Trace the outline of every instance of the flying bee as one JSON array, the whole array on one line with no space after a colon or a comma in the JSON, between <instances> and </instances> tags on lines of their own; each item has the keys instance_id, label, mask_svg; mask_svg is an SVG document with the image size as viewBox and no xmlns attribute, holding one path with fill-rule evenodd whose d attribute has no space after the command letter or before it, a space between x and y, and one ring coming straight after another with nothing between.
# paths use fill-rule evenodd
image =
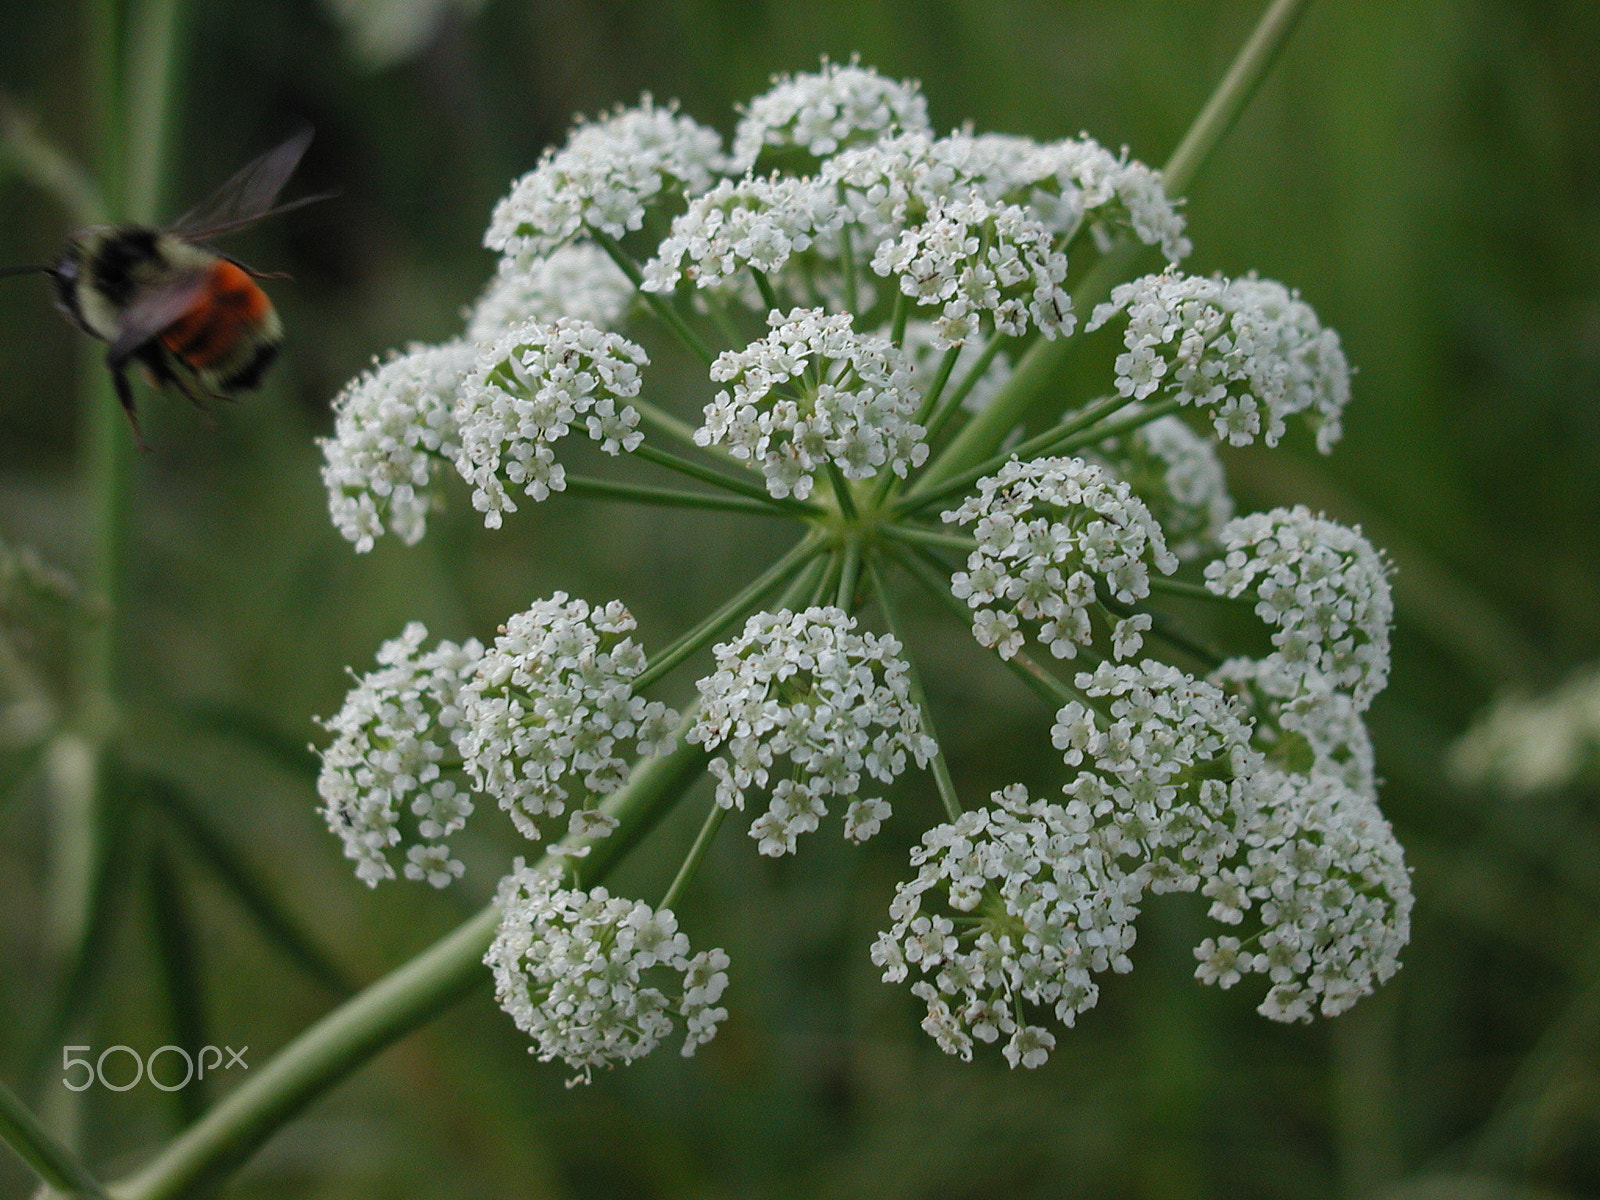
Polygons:
<instances>
[{"instance_id":1,"label":"flying bee","mask_svg":"<svg viewBox=\"0 0 1600 1200\"><path fill-rule=\"evenodd\" d=\"M51 275L59 308L77 327L109 344L105 362L138 444L146 449L126 371L137 363L152 387L173 386L207 414L210 399L230 400L234 391L256 388L279 351L283 337L281 320L256 279L273 278L203 244L268 218L329 197L329 192L275 206L275 201L308 147L313 131L308 126L241 169L205 201L165 228L128 224L89 227L72 234L54 264L0 270L0 276L34 272Z\"/></svg>"}]
</instances>

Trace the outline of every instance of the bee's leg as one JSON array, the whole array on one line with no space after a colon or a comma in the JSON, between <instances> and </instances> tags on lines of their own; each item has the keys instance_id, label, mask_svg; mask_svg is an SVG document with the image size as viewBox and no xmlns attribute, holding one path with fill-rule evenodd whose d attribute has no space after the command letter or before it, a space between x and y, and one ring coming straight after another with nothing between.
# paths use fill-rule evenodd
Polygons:
<instances>
[{"instance_id":1,"label":"bee's leg","mask_svg":"<svg viewBox=\"0 0 1600 1200\"><path fill-rule=\"evenodd\" d=\"M222 256L229 262L238 267L248 275L256 279L273 280L289 280L293 278L288 272L265 272L258 270L239 260L228 256Z\"/></svg>"},{"instance_id":2,"label":"bee's leg","mask_svg":"<svg viewBox=\"0 0 1600 1200\"><path fill-rule=\"evenodd\" d=\"M116 395L130 423L135 442L141 452L149 453L150 448L143 435L130 385L123 367L108 365Z\"/></svg>"},{"instance_id":3,"label":"bee's leg","mask_svg":"<svg viewBox=\"0 0 1600 1200\"><path fill-rule=\"evenodd\" d=\"M209 402L195 387L192 381L187 379L178 371L169 371L167 377L198 410L206 427L213 430L220 429L220 424Z\"/></svg>"}]
</instances>

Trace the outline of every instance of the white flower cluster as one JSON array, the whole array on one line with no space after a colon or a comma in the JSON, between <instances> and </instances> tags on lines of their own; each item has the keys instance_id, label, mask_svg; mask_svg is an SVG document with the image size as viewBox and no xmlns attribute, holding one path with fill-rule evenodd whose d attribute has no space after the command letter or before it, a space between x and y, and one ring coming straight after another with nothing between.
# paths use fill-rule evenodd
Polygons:
<instances>
[{"instance_id":1,"label":"white flower cluster","mask_svg":"<svg viewBox=\"0 0 1600 1200\"><path fill-rule=\"evenodd\" d=\"M709 188L726 165L719 133L677 113L673 106L657 107L647 95L636 108L622 108L600 120L578 124L562 148L547 151L537 166L518 180L494 209L484 245L511 257L542 256L569 241L587 227L618 239L642 226L647 205L669 192L692 196Z\"/></svg>"},{"instance_id":2,"label":"white flower cluster","mask_svg":"<svg viewBox=\"0 0 1600 1200\"><path fill-rule=\"evenodd\" d=\"M1264 754L1271 765L1286 773L1332 778L1355 793L1376 799L1378 785L1373 744L1360 711L1350 696L1335 688L1319 675L1286 673L1275 654L1265 659L1232 658L1224 662L1207 678L1243 703L1254 721L1253 744Z\"/></svg>"},{"instance_id":3,"label":"white flower cluster","mask_svg":"<svg viewBox=\"0 0 1600 1200\"><path fill-rule=\"evenodd\" d=\"M634 285L605 252L591 242L578 242L561 247L540 258L502 258L495 275L469 313L465 340L476 345L497 340L506 333L527 321L552 322L566 316L611 329L620 320L634 296Z\"/></svg>"},{"instance_id":4,"label":"white flower cluster","mask_svg":"<svg viewBox=\"0 0 1600 1200\"><path fill-rule=\"evenodd\" d=\"M1092 456L1105 462L1148 505L1179 561L1190 561L1214 549L1221 529L1234 515L1233 500L1227 488L1225 473L1213 441L1195 434L1179 417L1167 415L1144 424L1125 437L1105 439L1097 444Z\"/></svg>"},{"instance_id":5,"label":"white flower cluster","mask_svg":"<svg viewBox=\"0 0 1600 1200\"><path fill-rule=\"evenodd\" d=\"M835 198L812 178L772 177L722 181L710 191L691 200L685 212L674 219L669 235L660 242L656 256L644 265L643 290L670 293L684 277L703 289L719 285L747 267L771 275L783 269L792 255L808 250L817 238L838 234L844 216Z\"/></svg>"},{"instance_id":6,"label":"white flower cluster","mask_svg":"<svg viewBox=\"0 0 1600 1200\"><path fill-rule=\"evenodd\" d=\"M473 364L475 353L470 344L455 341L438 347L417 346L380 364L348 384L333 403L335 435L320 440L324 455L322 478L328 490L330 513L334 526L364 554L387 528L409 546L425 535L427 514L436 506L437 471L458 454L459 433L454 411L456 389Z\"/></svg>"},{"instance_id":7,"label":"white flower cluster","mask_svg":"<svg viewBox=\"0 0 1600 1200\"><path fill-rule=\"evenodd\" d=\"M1183 403L1208 407L1218 436L1237 446L1262 438L1274 446L1286 431L1285 418L1302 413L1315 433L1319 449L1328 453L1342 434L1342 412L1350 397L1350 371L1336 332L1322 327L1311 307L1279 283L1255 278L1203 278L1170 271L1117 286L1110 300L1096 308L1086 328L1093 331L1122 311L1128 314L1124 353L1116 359L1116 382L1120 394L1145 399L1159 390Z\"/></svg>"},{"instance_id":8,"label":"white flower cluster","mask_svg":"<svg viewBox=\"0 0 1600 1200\"><path fill-rule=\"evenodd\" d=\"M686 1032L682 1052L686 1057L712 1038L728 1011L716 1005L726 988L728 957L720 948L694 954L671 909L654 910L643 902L610 895L603 886L587 891L562 888L555 873L525 867L519 859L514 870L502 880L496 897L502 920L484 961L492 969L499 1004L534 1042L530 1049L542 1063L559 1058L579 1073L569 1084L590 1081L594 1068L631 1062L652 1052L682 1019Z\"/></svg>"},{"instance_id":9,"label":"white flower cluster","mask_svg":"<svg viewBox=\"0 0 1600 1200\"><path fill-rule=\"evenodd\" d=\"M897 638L854 633L855 621L840 609L830 606L752 615L739 638L715 647L716 671L697 685L702 698L700 713L686 737L710 750L726 747L709 765L717 781L716 800L722 807L743 809L748 792L770 789L769 809L752 823L749 836L758 839L760 853L775 856L794 852L798 835L816 829L830 797L852 797L845 816L844 836L859 843L873 835L891 812L885 800L858 796L865 775L888 785L904 772L908 755L924 768L938 751L910 694L908 672Z\"/></svg>"},{"instance_id":10,"label":"white flower cluster","mask_svg":"<svg viewBox=\"0 0 1600 1200\"><path fill-rule=\"evenodd\" d=\"M406 852L405 876L441 887L463 872L461 861L453 859L445 839L462 827L474 808L470 797L460 783L458 740L462 733L461 688L479 662L483 647L473 639L459 646L444 640L432 651L420 650L428 630L415 621L377 652L378 669L358 679L337 715L321 723L335 738L321 756L318 792L329 827L343 842L345 856L355 861L357 877L370 886L396 875L389 853L410 836L416 839Z\"/></svg>"},{"instance_id":11,"label":"white flower cluster","mask_svg":"<svg viewBox=\"0 0 1600 1200\"><path fill-rule=\"evenodd\" d=\"M1024 645L1023 622L1038 623L1037 638L1057 657L1069 658L1093 640L1092 612L1101 586L1124 605L1148 596L1151 567L1169 575L1178 565L1148 507L1104 468L1077 458L1045 458L1024 463L1013 460L978 484L979 494L943 515L944 521L974 524L978 547L968 556L967 569L952 576L952 591L974 610L973 632L978 641L1008 659ZM1132 656L1142 643L1135 626L1124 622L1112 632L1116 657Z\"/></svg>"},{"instance_id":12,"label":"white flower cluster","mask_svg":"<svg viewBox=\"0 0 1600 1200\"><path fill-rule=\"evenodd\" d=\"M1592 773L1600 762L1600 668L1589 664L1550 692L1534 696L1504 695L1477 716L1466 733L1452 746L1447 760L1452 776L1464 786L1495 786L1508 795L1523 797L1568 785Z\"/></svg>"},{"instance_id":13,"label":"white flower cluster","mask_svg":"<svg viewBox=\"0 0 1600 1200\"><path fill-rule=\"evenodd\" d=\"M924 222L879 245L870 262L878 276L895 276L901 291L920 305L940 308L934 321L939 346L957 345L979 334L987 318L999 332L1020 337L1032 324L1047 338L1070 335L1076 323L1064 285L1067 272L1066 253L1054 249L1051 231L1024 209L1014 205L993 205L980 200L957 200L931 210Z\"/></svg>"},{"instance_id":14,"label":"white flower cluster","mask_svg":"<svg viewBox=\"0 0 1600 1200\"><path fill-rule=\"evenodd\" d=\"M1034 146L1012 169L1007 199L1026 204L1049 227L1070 237L1087 224L1100 250L1108 250L1114 235L1126 229L1144 244L1159 246L1169 262L1178 262L1191 252L1191 243L1184 234L1185 222L1162 187L1160 172L1127 157L1126 148L1119 157L1087 136Z\"/></svg>"},{"instance_id":15,"label":"white flower cluster","mask_svg":"<svg viewBox=\"0 0 1600 1200\"><path fill-rule=\"evenodd\" d=\"M762 471L771 496L807 498L815 486L815 474L832 462L848 480L870 479L886 467L902 478L927 458L924 429L912 421L919 403L907 357L884 334L855 334L850 314L826 315L821 309L797 309L785 315L775 310L768 317L773 332L742 350L722 353L711 368L712 381L732 385L707 404L695 440L702 446L727 444L730 453Z\"/></svg>"},{"instance_id":16,"label":"white flower cluster","mask_svg":"<svg viewBox=\"0 0 1600 1200\"><path fill-rule=\"evenodd\" d=\"M735 171L749 171L765 149L799 148L818 158L832 155L841 148L862 141L875 141L901 132L929 130L926 102L916 83L890 80L852 60L847 66L824 60L820 72L776 77L772 89L750 102L735 131L732 157Z\"/></svg>"},{"instance_id":17,"label":"white flower cluster","mask_svg":"<svg viewBox=\"0 0 1600 1200\"><path fill-rule=\"evenodd\" d=\"M634 696L632 682L646 667L644 651L627 635L636 621L619 601L600 608L558 592L507 621L493 647L485 652L462 696L467 718L458 745L475 789L496 799L526 838L540 839L540 820L557 818L572 807L568 832L576 837L604 836L615 826L615 819L594 809L595 803L625 782L629 767L617 751L632 741L641 755L670 752L678 717L663 704Z\"/></svg>"},{"instance_id":18,"label":"white flower cluster","mask_svg":"<svg viewBox=\"0 0 1600 1200\"><path fill-rule=\"evenodd\" d=\"M1393 604L1386 563L1359 530L1315 516L1304 505L1237 517L1220 532L1225 557L1206 565L1206 586L1217 595L1235 598L1248 594L1256 599L1255 613L1275 628L1270 668L1290 679L1306 679L1308 689L1321 681L1348 694L1362 712L1388 681Z\"/></svg>"},{"instance_id":19,"label":"white flower cluster","mask_svg":"<svg viewBox=\"0 0 1600 1200\"><path fill-rule=\"evenodd\" d=\"M461 445L457 469L473 488L472 501L490 528L500 526L503 513L517 511L507 484L539 502L565 487L565 471L550 448L581 418L589 435L608 455L635 449L642 442L637 411L624 402L640 394L640 368L649 362L642 347L584 320L562 318L552 323L528 322L509 331L496 342L480 348L475 369L462 384L457 411Z\"/></svg>"},{"instance_id":20,"label":"white flower cluster","mask_svg":"<svg viewBox=\"0 0 1600 1200\"><path fill-rule=\"evenodd\" d=\"M1135 918L1146 893L1200 891L1211 900L1210 916L1232 926L1254 911L1261 928L1249 937L1207 938L1197 950L1197 979L1227 987L1249 973L1267 974L1273 985L1259 1011L1278 1021L1336 1014L1392 974L1409 933L1410 886L1398 847L1372 801L1328 776L1287 774L1270 767L1250 744L1251 727L1239 702L1171 667L1148 661L1079 675L1075 683L1095 707L1073 701L1058 712L1052 740L1078 774L1064 789L1065 804L1030 800L1019 785L994 794L991 807L930 831L912 857L917 879L899 885L890 913L894 925L874 945L873 956L889 982L920 975L912 990L929 1005L924 1026L947 1052L970 1057L973 1037L989 1043L1009 1033L1006 1055L1013 1066L1038 1066L1055 1042L1047 1029L1025 1024L1021 1002L1050 1008L1067 1027L1098 998L1093 972L1129 970Z\"/></svg>"}]
</instances>

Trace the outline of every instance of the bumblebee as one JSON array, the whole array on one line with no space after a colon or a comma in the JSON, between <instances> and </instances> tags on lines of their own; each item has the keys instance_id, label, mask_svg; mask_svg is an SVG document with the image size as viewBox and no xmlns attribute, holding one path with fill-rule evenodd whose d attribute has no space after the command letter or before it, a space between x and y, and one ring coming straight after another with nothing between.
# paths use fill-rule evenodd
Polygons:
<instances>
[{"instance_id":1,"label":"bumblebee","mask_svg":"<svg viewBox=\"0 0 1600 1200\"><path fill-rule=\"evenodd\" d=\"M140 366L152 387L174 387L207 414L210 399L228 400L235 391L256 388L281 349L282 322L256 279L273 278L203 244L268 218L329 197L322 193L275 206L276 199L308 147L313 132L308 126L240 170L205 201L164 229L134 224L88 227L71 236L54 264L9 269L0 275L36 272L51 275L58 306L77 327L109 344L105 362L139 447L146 448L126 370L132 365Z\"/></svg>"}]
</instances>

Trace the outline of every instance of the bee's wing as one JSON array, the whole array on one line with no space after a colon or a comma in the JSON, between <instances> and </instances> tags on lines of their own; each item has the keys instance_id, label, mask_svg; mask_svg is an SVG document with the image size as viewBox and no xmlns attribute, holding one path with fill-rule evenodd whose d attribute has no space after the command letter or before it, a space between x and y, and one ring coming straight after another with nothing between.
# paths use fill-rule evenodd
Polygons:
<instances>
[{"instance_id":1,"label":"bee's wing","mask_svg":"<svg viewBox=\"0 0 1600 1200\"><path fill-rule=\"evenodd\" d=\"M139 296L121 315L117 334L107 353L107 363L114 370L119 369L128 362L137 351L189 312L205 293L210 271L201 269L177 273L157 287Z\"/></svg>"},{"instance_id":2,"label":"bee's wing","mask_svg":"<svg viewBox=\"0 0 1600 1200\"><path fill-rule=\"evenodd\" d=\"M197 240L236 230L272 214L286 211L328 197L324 195L305 198L274 208L274 201L296 168L314 135L312 127L307 125L279 145L248 164L227 181L208 199L178 219L167 231L186 239Z\"/></svg>"}]
</instances>

